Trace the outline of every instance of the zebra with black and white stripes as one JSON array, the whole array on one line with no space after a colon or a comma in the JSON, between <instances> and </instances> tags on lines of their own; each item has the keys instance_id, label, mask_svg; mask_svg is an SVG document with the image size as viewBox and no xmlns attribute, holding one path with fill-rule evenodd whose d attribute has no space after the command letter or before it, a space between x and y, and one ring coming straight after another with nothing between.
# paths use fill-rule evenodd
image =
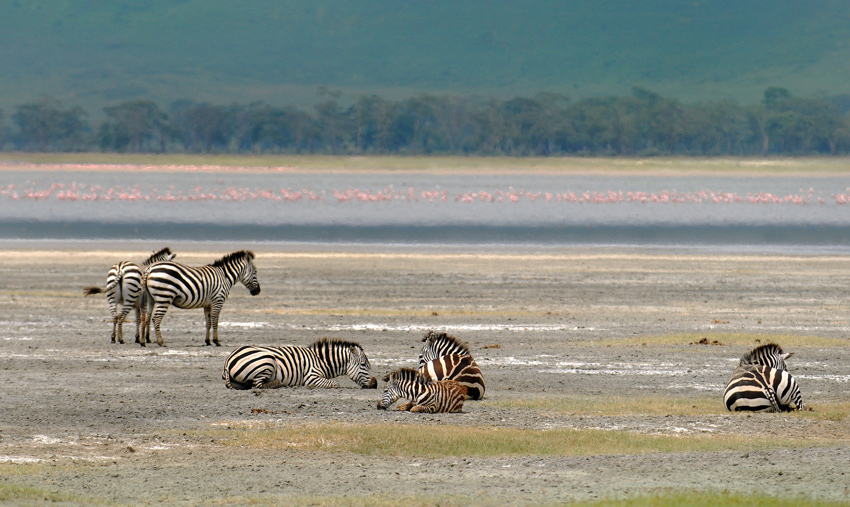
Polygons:
<instances>
[{"instance_id":1,"label":"zebra with black and white stripes","mask_svg":"<svg viewBox=\"0 0 850 507\"><path fill-rule=\"evenodd\" d=\"M404 398L410 401L397 407L401 411L432 413L451 413L460 411L466 398L466 387L452 380L433 381L430 377L410 368L401 368L390 373L383 378L386 383L381 400L376 407L381 410L387 410L397 399Z\"/></svg>"},{"instance_id":2,"label":"zebra with black and white stripes","mask_svg":"<svg viewBox=\"0 0 850 507\"><path fill-rule=\"evenodd\" d=\"M131 309L135 311L136 327L135 343L142 343L143 347L145 342L140 342L140 313L142 300L143 282L143 269L156 262L172 260L176 255L167 247L154 253L140 265L130 261L122 261L112 266L108 273L106 287L102 288L96 286L84 287L83 292L85 297L105 292L106 296L113 319L113 328L111 336L111 343L125 343L123 339L123 323Z\"/></svg>"},{"instance_id":3,"label":"zebra with black and white stripes","mask_svg":"<svg viewBox=\"0 0 850 507\"><path fill-rule=\"evenodd\" d=\"M310 347L292 346L242 346L233 351L226 360L222 372L222 378L229 389L268 389L282 387L306 386L328 388L336 388L340 387L334 378L345 375L363 388L373 389L377 388L377 381L371 372L371 365L362 347L354 342L325 339L314 342Z\"/></svg>"},{"instance_id":4,"label":"zebra with black and white stripes","mask_svg":"<svg viewBox=\"0 0 850 507\"><path fill-rule=\"evenodd\" d=\"M445 355L455 354L460 355L471 355L468 344L444 332L438 333L430 329L422 339L423 345L419 357L419 368L421 368L429 361Z\"/></svg>"},{"instance_id":5,"label":"zebra with black and white stripes","mask_svg":"<svg viewBox=\"0 0 850 507\"><path fill-rule=\"evenodd\" d=\"M206 331L205 343L210 346L210 330L213 330L213 344L220 346L218 335L218 320L223 305L235 283L240 282L249 290L252 296L259 294L261 290L253 260L255 256L253 252L243 250L226 255L212 264L199 267L190 267L171 261L157 263L148 267L144 274L146 304L143 310L143 331L149 332L149 326L152 321L155 331L158 345L165 346L162 338L160 326L169 305L184 309L204 308Z\"/></svg>"},{"instance_id":6,"label":"zebra with black and white stripes","mask_svg":"<svg viewBox=\"0 0 850 507\"><path fill-rule=\"evenodd\" d=\"M429 376L432 380L437 381L446 379L455 381L467 387L467 398L480 401L484 396L485 386L483 375L479 367L471 355L467 344L448 334L429 331L423 339L423 348L420 354L419 367L420 372Z\"/></svg>"},{"instance_id":7,"label":"zebra with black and white stripes","mask_svg":"<svg viewBox=\"0 0 850 507\"><path fill-rule=\"evenodd\" d=\"M798 384L788 371L785 362L794 353L783 353L782 348L775 344L768 344L757 347L743 356L738 366L731 376L724 393L724 404L729 411L764 411L773 412L803 410L804 406Z\"/></svg>"}]
</instances>

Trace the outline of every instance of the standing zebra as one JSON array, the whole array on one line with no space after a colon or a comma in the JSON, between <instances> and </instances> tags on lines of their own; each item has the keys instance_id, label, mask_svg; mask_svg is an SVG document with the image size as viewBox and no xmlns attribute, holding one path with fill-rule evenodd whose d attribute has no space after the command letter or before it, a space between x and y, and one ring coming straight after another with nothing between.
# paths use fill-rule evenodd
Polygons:
<instances>
[{"instance_id":1,"label":"standing zebra","mask_svg":"<svg viewBox=\"0 0 850 507\"><path fill-rule=\"evenodd\" d=\"M314 342L310 347L290 346L275 347L267 346L242 346L233 351L225 361L222 374L226 387L232 389L268 389L289 386L304 386L330 388L338 388L339 384L333 378L347 374L349 378L363 388L373 389L377 388L377 381L371 372L371 366L367 357L361 346L357 343L338 340L329 340L325 338Z\"/></svg>"},{"instance_id":2,"label":"standing zebra","mask_svg":"<svg viewBox=\"0 0 850 507\"><path fill-rule=\"evenodd\" d=\"M149 267L145 272L146 303L143 310L143 331L149 332L150 321L153 322L158 345L164 346L160 328L163 317L170 305L185 309L204 308L206 331L205 343L210 346L210 330L213 329L213 342L220 347L218 336L218 323L220 311L233 285L239 280L249 290L252 296L260 293L260 285L257 279L257 271L253 263L254 253L243 250L226 255L209 266L190 267L174 262L160 262Z\"/></svg>"},{"instance_id":3,"label":"standing zebra","mask_svg":"<svg viewBox=\"0 0 850 507\"><path fill-rule=\"evenodd\" d=\"M416 370L408 368L402 368L392 372L383 378L387 382L381 400L377 405L378 409L385 410L397 400L402 397L411 401L398 406L400 411L421 412L430 413L447 412L451 413L460 411L466 398L466 387L452 380L431 381L432 379Z\"/></svg>"},{"instance_id":4,"label":"standing zebra","mask_svg":"<svg viewBox=\"0 0 850 507\"><path fill-rule=\"evenodd\" d=\"M468 345L454 337L446 334L429 331L423 339L424 343L419 362L419 371L428 376L436 382L444 379L453 380L467 387L467 398L475 400L480 400L484 397L485 385L482 372L470 353Z\"/></svg>"},{"instance_id":5,"label":"standing zebra","mask_svg":"<svg viewBox=\"0 0 850 507\"><path fill-rule=\"evenodd\" d=\"M113 328L111 338L112 343L117 342L123 344L123 322L131 309L135 310L136 328L135 343L142 343L143 347L145 342L140 342L140 313L143 285L142 269L156 262L172 260L176 255L166 247L152 254L141 266L129 261L123 261L116 264L109 270L105 289L96 286L84 287L83 292L85 297L105 292L113 320Z\"/></svg>"},{"instance_id":6,"label":"standing zebra","mask_svg":"<svg viewBox=\"0 0 850 507\"><path fill-rule=\"evenodd\" d=\"M743 356L738 366L731 376L724 394L724 404L729 411L761 411L778 412L804 409L799 387L795 379L788 373L785 362L793 353L785 354L777 344L767 344L758 347Z\"/></svg>"}]
</instances>

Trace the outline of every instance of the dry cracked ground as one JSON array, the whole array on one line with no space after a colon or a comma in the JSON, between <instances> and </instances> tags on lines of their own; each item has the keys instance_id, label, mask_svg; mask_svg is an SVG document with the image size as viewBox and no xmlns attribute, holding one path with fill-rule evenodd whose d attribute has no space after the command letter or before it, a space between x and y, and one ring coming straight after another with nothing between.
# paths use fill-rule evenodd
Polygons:
<instances>
[{"instance_id":1,"label":"dry cracked ground","mask_svg":"<svg viewBox=\"0 0 850 507\"><path fill-rule=\"evenodd\" d=\"M223 347L203 347L203 312L171 308L163 321L167 347L133 345L134 322L125 323L126 344L110 344L111 319L104 296L81 297L84 285L104 285L107 269L118 260L141 261L157 244L111 249L106 245L40 245L8 244L0 258L0 363L0 490L14 503L63 502L67 504L223 503L380 504L535 505L683 490L747 492L847 501L850 484L850 421L847 417L850 380L850 301L847 296L850 258L839 256L797 256L590 249L496 252L341 249L318 251L255 246L262 291L256 298L237 285L224 307L220 329ZM487 379L486 400L466 403L462 413L427 415L375 410L381 391L361 390L344 377L339 390L281 389L259 392L226 390L219 373L228 353L241 344L307 344L325 336L357 341L364 347L379 378L397 366L415 366L421 338L428 329L444 330L468 342ZM758 343L773 339L795 354L788 364L813 411L789 414L730 414L721 406L722 389L739 356ZM528 435L552 444L491 451L435 452L427 448L363 449L399 430L421 435L442 429L457 433L479 430L497 435ZM614 445L584 452L564 450L559 441L572 435L587 439L609 434L628 441L648 435L674 442L708 442L708 448L636 449ZM181 262L204 265L243 245L171 244Z\"/></svg>"}]
</instances>

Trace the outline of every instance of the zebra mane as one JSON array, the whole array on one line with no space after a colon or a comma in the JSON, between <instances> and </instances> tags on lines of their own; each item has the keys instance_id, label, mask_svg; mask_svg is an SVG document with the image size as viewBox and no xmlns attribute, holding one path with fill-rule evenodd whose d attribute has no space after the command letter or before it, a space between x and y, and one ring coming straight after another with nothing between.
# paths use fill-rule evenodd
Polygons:
<instances>
[{"instance_id":1,"label":"zebra mane","mask_svg":"<svg viewBox=\"0 0 850 507\"><path fill-rule=\"evenodd\" d=\"M423 341L433 345L435 349L439 350L457 347L457 348L461 349L460 355L470 355L468 344L444 332L440 333L436 333L433 331L429 331L422 340Z\"/></svg>"},{"instance_id":2,"label":"zebra mane","mask_svg":"<svg viewBox=\"0 0 850 507\"><path fill-rule=\"evenodd\" d=\"M362 346L358 343L334 338L329 340L329 339L325 337L318 340L313 343L310 348L317 351L322 350L329 350L335 348L343 348L356 347L362 350Z\"/></svg>"},{"instance_id":3,"label":"zebra mane","mask_svg":"<svg viewBox=\"0 0 850 507\"><path fill-rule=\"evenodd\" d=\"M390 373L386 379L387 380L393 379L402 382L409 382L428 385L432 383L432 379L426 375L424 375L417 370L410 368L401 368Z\"/></svg>"},{"instance_id":4,"label":"zebra mane","mask_svg":"<svg viewBox=\"0 0 850 507\"><path fill-rule=\"evenodd\" d=\"M242 250L240 251L234 252L226 255L212 264L212 266L217 267L222 267L231 263L243 260L249 262L254 259L255 255L252 251Z\"/></svg>"},{"instance_id":5,"label":"zebra mane","mask_svg":"<svg viewBox=\"0 0 850 507\"><path fill-rule=\"evenodd\" d=\"M150 257L143 262L143 266L148 266L156 262L163 260L173 259L177 255L172 253L169 247L165 247L158 251L153 253Z\"/></svg>"},{"instance_id":6,"label":"zebra mane","mask_svg":"<svg viewBox=\"0 0 850 507\"><path fill-rule=\"evenodd\" d=\"M740 363L741 365L750 364L760 364L758 360L761 357L773 355L777 356L781 356L783 352L782 348L778 345L774 343L769 343L757 347L741 357Z\"/></svg>"}]
</instances>

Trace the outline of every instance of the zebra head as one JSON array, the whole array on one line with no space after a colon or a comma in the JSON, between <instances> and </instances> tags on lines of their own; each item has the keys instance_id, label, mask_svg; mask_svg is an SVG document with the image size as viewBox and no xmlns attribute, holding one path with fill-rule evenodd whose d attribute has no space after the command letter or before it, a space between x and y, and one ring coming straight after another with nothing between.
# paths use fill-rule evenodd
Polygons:
<instances>
[{"instance_id":1,"label":"zebra head","mask_svg":"<svg viewBox=\"0 0 850 507\"><path fill-rule=\"evenodd\" d=\"M149 266L157 262L169 261L176 257L176 254L171 252L170 247L166 247L158 251L154 252L149 258L143 262L142 266Z\"/></svg>"},{"instance_id":2,"label":"zebra head","mask_svg":"<svg viewBox=\"0 0 850 507\"><path fill-rule=\"evenodd\" d=\"M422 375L416 370L408 368L401 368L390 373L383 378L386 383L381 400L376 407L380 410L385 410L401 397L413 398L418 391L417 387L421 387L430 383L430 379Z\"/></svg>"},{"instance_id":3,"label":"zebra head","mask_svg":"<svg viewBox=\"0 0 850 507\"><path fill-rule=\"evenodd\" d=\"M783 353L782 349L778 344L770 343L757 347L743 356L740 361L741 366L751 364L767 366L783 371L788 371L785 361L795 353Z\"/></svg>"},{"instance_id":4,"label":"zebra head","mask_svg":"<svg viewBox=\"0 0 850 507\"><path fill-rule=\"evenodd\" d=\"M250 251L244 250L232 253L215 262L213 265L222 267L227 271L231 268L235 273L236 277L250 292L252 296L258 295L261 291L259 282L257 278L257 271L253 261L255 254Z\"/></svg>"},{"instance_id":5,"label":"zebra head","mask_svg":"<svg viewBox=\"0 0 850 507\"><path fill-rule=\"evenodd\" d=\"M420 370L427 362L449 354L466 355L470 355L469 349L467 344L446 333L437 333L429 330L423 339L423 347L419 357L419 366Z\"/></svg>"},{"instance_id":6,"label":"zebra head","mask_svg":"<svg viewBox=\"0 0 850 507\"><path fill-rule=\"evenodd\" d=\"M356 344L349 344L349 359L346 368L346 372L350 379L359 385L364 389L377 389L377 379L372 375L370 362L362 348Z\"/></svg>"}]
</instances>

